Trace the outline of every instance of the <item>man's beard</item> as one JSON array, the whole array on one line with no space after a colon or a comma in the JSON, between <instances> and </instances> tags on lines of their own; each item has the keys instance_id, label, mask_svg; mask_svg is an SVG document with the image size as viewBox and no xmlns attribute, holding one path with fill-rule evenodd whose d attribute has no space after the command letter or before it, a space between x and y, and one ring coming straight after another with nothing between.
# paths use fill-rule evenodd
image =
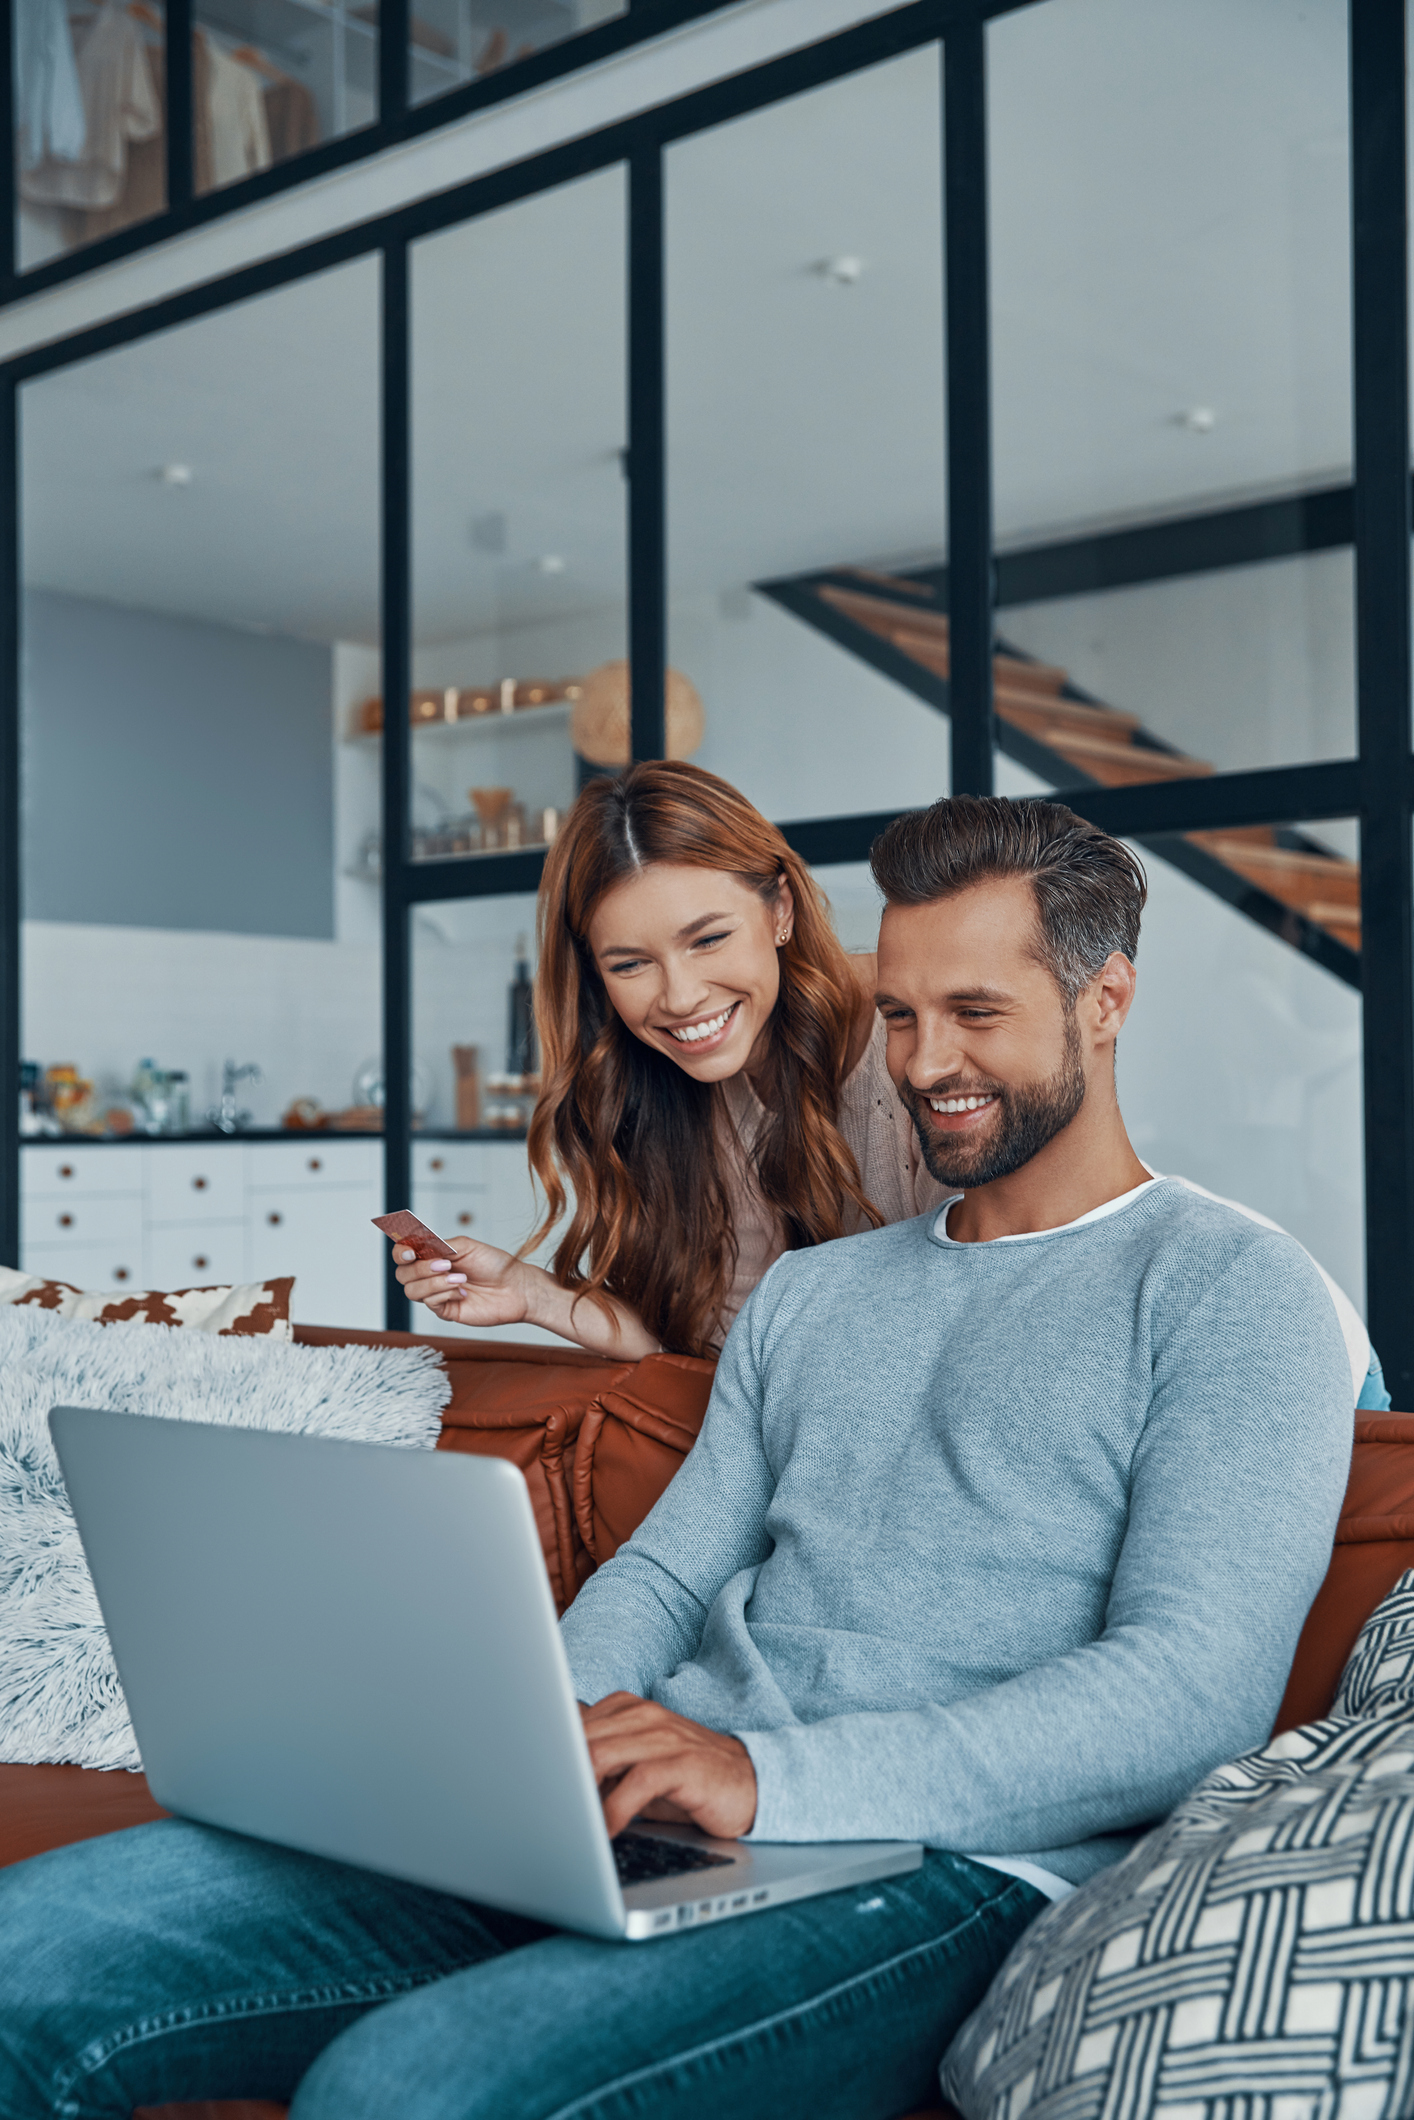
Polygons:
<instances>
[{"instance_id":1,"label":"man's beard","mask_svg":"<svg viewBox=\"0 0 1414 2120\"><path fill-rule=\"evenodd\" d=\"M928 1123L928 1095L906 1084L903 1096L918 1133L925 1165L938 1182L965 1190L985 1186L1014 1173L1035 1157L1079 1112L1086 1090L1076 1019L1072 1013L1066 1017L1064 1051L1060 1067L1052 1078L1007 1089L1000 1084L934 1093L941 1095L995 1095L997 1117L981 1140L939 1132Z\"/></svg>"}]
</instances>

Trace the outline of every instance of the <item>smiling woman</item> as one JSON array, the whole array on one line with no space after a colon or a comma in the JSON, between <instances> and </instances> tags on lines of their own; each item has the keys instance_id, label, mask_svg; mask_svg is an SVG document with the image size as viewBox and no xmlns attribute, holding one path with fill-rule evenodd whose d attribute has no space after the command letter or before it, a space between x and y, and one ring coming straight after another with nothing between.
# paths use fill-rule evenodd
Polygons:
<instances>
[{"instance_id":1,"label":"smiling woman","mask_svg":"<svg viewBox=\"0 0 1414 2120\"><path fill-rule=\"evenodd\" d=\"M547 861L541 892L537 1009L545 1084L530 1132L530 1157L548 1198L547 1230L573 1205L550 1274L488 1246L462 1241L455 1272L438 1274L411 1260L399 1269L405 1288L449 1321L478 1327L527 1320L606 1353L714 1353L748 1293L779 1254L921 1212L945 1195L924 1167L912 1126L889 1081L873 999L873 959L845 956L812 875L775 827L723 779L687 764L657 763L588 784Z\"/></svg>"}]
</instances>

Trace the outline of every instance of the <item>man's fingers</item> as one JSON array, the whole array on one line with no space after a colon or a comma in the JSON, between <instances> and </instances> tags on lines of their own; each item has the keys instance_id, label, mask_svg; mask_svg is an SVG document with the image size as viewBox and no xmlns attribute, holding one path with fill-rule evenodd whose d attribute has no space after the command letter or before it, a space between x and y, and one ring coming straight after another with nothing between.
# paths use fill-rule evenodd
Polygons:
<instances>
[{"instance_id":1,"label":"man's fingers","mask_svg":"<svg viewBox=\"0 0 1414 2120\"><path fill-rule=\"evenodd\" d=\"M643 1762L627 1771L603 1799L605 1821L611 1839L622 1831L656 1799L670 1796L681 1786L683 1762L679 1759Z\"/></svg>"}]
</instances>

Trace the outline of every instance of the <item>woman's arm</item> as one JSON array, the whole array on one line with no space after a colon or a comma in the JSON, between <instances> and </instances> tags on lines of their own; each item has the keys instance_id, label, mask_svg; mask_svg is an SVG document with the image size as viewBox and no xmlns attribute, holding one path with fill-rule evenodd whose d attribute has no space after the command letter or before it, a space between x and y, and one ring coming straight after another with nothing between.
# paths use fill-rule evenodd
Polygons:
<instances>
[{"instance_id":1,"label":"woman's arm","mask_svg":"<svg viewBox=\"0 0 1414 2120\"><path fill-rule=\"evenodd\" d=\"M436 1261L419 1261L407 1247L396 1247L397 1277L411 1300L426 1303L439 1319L481 1329L507 1324L528 1323L548 1330L592 1352L631 1361L660 1351L660 1345L630 1308L615 1298L607 1298L608 1310L585 1295L564 1288L545 1270L477 1239L449 1239L457 1255L456 1267L440 1268Z\"/></svg>"}]
</instances>

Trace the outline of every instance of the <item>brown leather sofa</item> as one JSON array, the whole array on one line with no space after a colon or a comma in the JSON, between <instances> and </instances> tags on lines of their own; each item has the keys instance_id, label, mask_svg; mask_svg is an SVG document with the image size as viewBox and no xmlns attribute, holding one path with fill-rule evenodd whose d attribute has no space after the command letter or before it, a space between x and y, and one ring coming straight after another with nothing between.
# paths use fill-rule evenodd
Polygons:
<instances>
[{"instance_id":1,"label":"brown leather sofa","mask_svg":"<svg viewBox=\"0 0 1414 2120\"><path fill-rule=\"evenodd\" d=\"M631 1534L690 1449L705 1411L712 1373L708 1363L660 1354L637 1364L615 1363L574 1350L300 1327L295 1339L310 1344L368 1343L435 1346L446 1361L453 1385L438 1448L509 1457L526 1476L556 1599L563 1610L591 1571ZM1414 1566L1414 1417L1389 1414L1358 1418L1351 1476L1329 1571L1306 1623L1276 1727L1283 1729L1324 1713L1361 1624L1405 1569ZM0 1864L162 1816L141 1776L57 1766L0 1766ZM280 2120L286 2108L263 2103L221 2102L147 2109L134 2120Z\"/></svg>"}]
</instances>

